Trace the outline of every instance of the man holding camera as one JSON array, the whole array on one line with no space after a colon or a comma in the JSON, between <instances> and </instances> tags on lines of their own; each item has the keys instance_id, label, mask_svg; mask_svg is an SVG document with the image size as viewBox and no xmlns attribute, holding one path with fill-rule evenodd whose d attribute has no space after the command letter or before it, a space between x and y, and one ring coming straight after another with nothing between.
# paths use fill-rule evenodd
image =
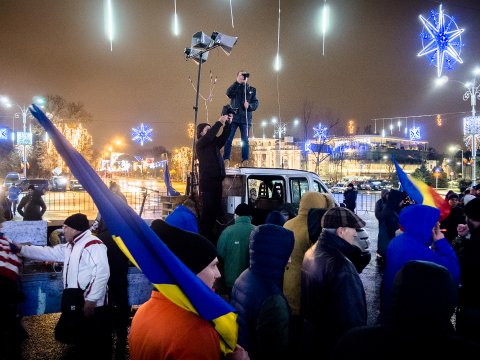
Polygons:
<instances>
[{"instance_id":1,"label":"man holding camera","mask_svg":"<svg viewBox=\"0 0 480 360\"><path fill-rule=\"evenodd\" d=\"M214 231L216 220L221 208L222 186L222 182L225 176L225 169L220 150L225 144L230 134L233 114L229 105L223 107L221 118L212 126L207 123L199 123L196 130L197 140L195 148L197 158L199 162L199 189L202 201L202 206L199 223L200 233L216 244L216 239ZM223 131L221 135L217 137L218 132L223 125Z\"/></svg>"},{"instance_id":2,"label":"man holding camera","mask_svg":"<svg viewBox=\"0 0 480 360\"><path fill-rule=\"evenodd\" d=\"M247 166L249 158L249 146L248 139L252 123L252 112L256 110L258 107L259 102L256 96L256 89L248 84L247 83L250 74L244 71L239 71L235 82L228 88L226 93L230 100L231 109L232 108L236 110L233 116L231 132L224 149L224 156L225 166L229 168L229 164L232 142L236 132L237 128L240 128L242 143L242 166Z\"/></svg>"}]
</instances>

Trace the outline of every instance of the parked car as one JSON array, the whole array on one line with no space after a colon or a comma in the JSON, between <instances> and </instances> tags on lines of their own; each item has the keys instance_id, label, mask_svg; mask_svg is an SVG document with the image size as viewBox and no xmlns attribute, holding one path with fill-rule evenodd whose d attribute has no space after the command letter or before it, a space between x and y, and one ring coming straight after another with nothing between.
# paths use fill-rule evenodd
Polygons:
<instances>
[{"instance_id":1,"label":"parked car","mask_svg":"<svg viewBox=\"0 0 480 360\"><path fill-rule=\"evenodd\" d=\"M3 185L5 187L9 187L13 184L20 184L21 182L21 178L19 173L15 172L8 172L6 176Z\"/></svg>"},{"instance_id":2,"label":"parked car","mask_svg":"<svg viewBox=\"0 0 480 360\"><path fill-rule=\"evenodd\" d=\"M54 191L66 191L67 185L67 178L64 176L53 176L51 180L51 190Z\"/></svg>"},{"instance_id":3,"label":"parked car","mask_svg":"<svg viewBox=\"0 0 480 360\"><path fill-rule=\"evenodd\" d=\"M29 186L32 185L35 187L35 190L39 190L41 191L46 190L46 191L50 190L50 184L48 179L27 179L22 181L19 185L19 188L23 191L27 191Z\"/></svg>"},{"instance_id":4,"label":"parked car","mask_svg":"<svg viewBox=\"0 0 480 360\"><path fill-rule=\"evenodd\" d=\"M337 183L337 184L332 187L331 187L330 191L333 193L342 193L344 192L346 188L346 184L344 183Z\"/></svg>"},{"instance_id":5,"label":"parked car","mask_svg":"<svg viewBox=\"0 0 480 360\"><path fill-rule=\"evenodd\" d=\"M76 179L71 179L69 185L70 190L73 191L83 191L84 189L81 183Z\"/></svg>"}]
</instances>

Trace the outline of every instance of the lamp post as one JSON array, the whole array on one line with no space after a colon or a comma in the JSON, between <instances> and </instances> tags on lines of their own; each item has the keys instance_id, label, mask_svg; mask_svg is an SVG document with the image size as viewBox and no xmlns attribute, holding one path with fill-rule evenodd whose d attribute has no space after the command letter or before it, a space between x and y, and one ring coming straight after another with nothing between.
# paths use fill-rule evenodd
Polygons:
<instances>
[{"instance_id":1,"label":"lamp post","mask_svg":"<svg viewBox=\"0 0 480 360\"><path fill-rule=\"evenodd\" d=\"M462 84L467 89L463 95L463 100L466 101L470 98L471 112L471 117L464 117L464 139L467 139L471 143L473 164L472 167L472 184L475 184L477 176L476 171L476 156L477 148L476 137L480 132L480 117L476 117L476 100L480 98L480 83L477 82L477 75L480 75L480 68L476 68L473 72L474 77L471 82L464 83L454 80L452 81ZM441 85L449 81L447 76L443 76L437 80L437 84Z\"/></svg>"},{"instance_id":2,"label":"lamp post","mask_svg":"<svg viewBox=\"0 0 480 360\"><path fill-rule=\"evenodd\" d=\"M22 161L23 165L23 177L26 178L27 162L26 145L32 145L32 140L31 131L27 134L26 128L27 116L31 119L33 118L31 114L29 114L29 108L25 105L22 106L17 103L11 103L8 98L2 97L1 101L5 107L9 108L14 105L18 107L19 111L14 114L15 119L22 117L23 127L23 131L21 137L17 137L17 144L21 144L23 147Z\"/></svg>"}]
</instances>

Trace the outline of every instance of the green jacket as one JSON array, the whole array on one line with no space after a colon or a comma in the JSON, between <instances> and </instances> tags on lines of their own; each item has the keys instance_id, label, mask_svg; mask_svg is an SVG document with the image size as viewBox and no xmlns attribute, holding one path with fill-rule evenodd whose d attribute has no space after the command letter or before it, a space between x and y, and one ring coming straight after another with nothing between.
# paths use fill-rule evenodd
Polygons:
<instances>
[{"instance_id":1,"label":"green jacket","mask_svg":"<svg viewBox=\"0 0 480 360\"><path fill-rule=\"evenodd\" d=\"M234 283L237 278L249 265L249 240L251 231L256 228L251 223L251 218L248 216L240 216L235 220L235 224L233 224L224 229L219 238L217 245L217 255L224 264L224 275L225 284L229 287L233 287Z\"/></svg>"}]
</instances>

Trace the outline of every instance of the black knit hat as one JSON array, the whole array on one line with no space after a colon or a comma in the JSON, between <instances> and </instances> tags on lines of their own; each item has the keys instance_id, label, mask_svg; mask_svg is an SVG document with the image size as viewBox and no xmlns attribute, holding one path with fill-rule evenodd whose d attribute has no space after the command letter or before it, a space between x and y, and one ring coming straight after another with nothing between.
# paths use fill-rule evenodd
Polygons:
<instances>
[{"instance_id":1,"label":"black knit hat","mask_svg":"<svg viewBox=\"0 0 480 360\"><path fill-rule=\"evenodd\" d=\"M346 208L340 207L335 207L328 210L323 216L321 220L321 224L322 228L327 228L336 229L340 227L346 227L358 229L363 228L366 224L361 218L350 210Z\"/></svg>"},{"instance_id":2,"label":"black knit hat","mask_svg":"<svg viewBox=\"0 0 480 360\"><path fill-rule=\"evenodd\" d=\"M244 203L240 203L235 209L235 214L239 216L251 216L251 212L250 207L246 204Z\"/></svg>"},{"instance_id":3,"label":"black knit hat","mask_svg":"<svg viewBox=\"0 0 480 360\"><path fill-rule=\"evenodd\" d=\"M35 186L32 184L30 185L29 185L27 189L29 190L32 189L30 190L35 190Z\"/></svg>"},{"instance_id":4,"label":"black knit hat","mask_svg":"<svg viewBox=\"0 0 480 360\"><path fill-rule=\"evenodd\" d=\"M480 221L480 198L474 198L467 203L464 208L464 212L466 216L470 219L474 221Z\"/></svg>"},{"instance_id":5,"label":"black knit hat","mask_svg":"<svg viewBox=\"0 0 480 360\"><path fill-rule=\"evenodd\" d=\"M198 140L201 136L201 133L204 129L206 126L210 126L210 124L206 123L201 123L197 125L197 129L196 134Z\"/></svg>"},{"instance_id":6,"label":"black knit hat","mask_svg":"<svg viewBox=\"0 0 480 360\"><path fill-rule=\"evenodd\" d=\"M217 257L216 247L207 239L200 235L192 232L186 231L171 225L160 219L156 219L151 224L151 228L165 244L191 271L196 274L200 273L206 267Z\"/></svg>"},{"instance_id":7,"label":"black knit hat","mask_svg":"<svg viewBox=\"0 0 480 360\"><path fill-rule=\"evenodd\" d=\"M64 224L76 230L84 232L85 231L89 229L90 227L89 221L86 215L79 213L70 216L65 219Z\"/></svg>"}]
</instances>

